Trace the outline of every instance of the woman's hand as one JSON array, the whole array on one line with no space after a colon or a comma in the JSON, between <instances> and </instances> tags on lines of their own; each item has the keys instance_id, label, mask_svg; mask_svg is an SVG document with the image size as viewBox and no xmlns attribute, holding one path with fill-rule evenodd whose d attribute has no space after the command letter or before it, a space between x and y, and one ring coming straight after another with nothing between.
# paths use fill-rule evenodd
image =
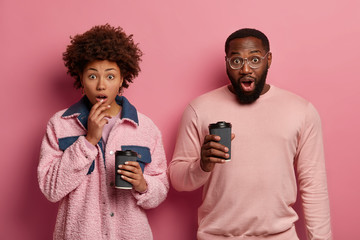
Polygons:
<instances>
[{"instance_id":1,"label":"woman's hand","mask_svg":"<svg viewBox=\"0 0 360 240\"><path fill-rule=\"evenodd\" d=\"M108 123L108 120L105 118L111 118L111 116L104 112L110 108L110 105L107 105L105 102L101 101L93 105L91 109L89 114L87 126L88 130L86 137L87 140L94 145L96 145L100 140L102 136L102 132L104 125Z\"/></svg>"},{"instance_id":2,"label":"woman's hand","mask_svg":"<svg viewBox=\"0 0 360 240\"><path fill-rule=\"evenodd\" d=\"M145 180L140 166L138 162L134 161L128 161L123 165L119 165L118 168L118 172L124 180L132 184L133 188L138 192L142 193L146 191L147 189L147 184Z\"/></svg>"}]
</instances>

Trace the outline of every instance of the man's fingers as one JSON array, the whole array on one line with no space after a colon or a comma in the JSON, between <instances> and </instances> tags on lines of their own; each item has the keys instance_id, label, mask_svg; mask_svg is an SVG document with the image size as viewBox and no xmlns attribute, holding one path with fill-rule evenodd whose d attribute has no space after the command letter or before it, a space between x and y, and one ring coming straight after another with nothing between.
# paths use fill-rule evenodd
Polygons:
<instances>
[{"instance_id":1,"label":"man's fingers","mask_svg":"<svg viewBox=\"0 0 360 240\"><path fill-rule=\"evenodd\" d=\"M214 142L220 141L221 138L219 136L215 135L206 135L204 139L204 144L212 141L216 141Z\"/></svg>"},{"instance_id":2,"label":"man's fingers","mask_svg":"<svg viewBox=\"0 0 360 240\"><path fill-rule=\"evenodd\" d=\"M219 136L215 135L206 135L204 139L204 143L206 143L212 141L220 141L221 138ZM235 137L235 134L233 133L231 133L231 139L232 141Z\"/></svg>"},{"instance_id":3,"label":"man's fingers","mask_svg":"<svg viewBox=\"0 0 360 240\"><path fill-rule=\"evenodd\" d=\"M209 142L208 142L203 145L203 149L205 150L214 149L219 150L225 152L227 152L229 149L223 145L217 142L211 141Z\"/></svg>"},{"instance_id":4,"label":"man's fingers","mask_svg":"<svg viewBox=\"0 0 360 240\"><path fill-rule=\"evenodd\" d=\"M229 156L229 154L223 151L222 151L212 148L209 149L204 151L205 158L206 157L213 157L224 158L228 158Z\"/></svg>"},{"instance_id":5,"label":"man's fingers","mask_svg":"<svg viewBox=\"0 0 360 240\"><path fill-rule=\"evenodd\" d=\"M200 163L201 167L204 171L208 172L212 171L216 163L217 164L221 164L227 162L224 160L229 158L229 154L227 153L229 150L228 148L217 142L221 139L219 136L215 135L206 135L204 139L204 142L201 149L201 159ZM232 140L235 136L234 133L233 135L232 133Z\"/></svg>"},{"instance_id":6,"label":"man's fingers","mask_svg":"<svg viewBox=\"0 0 360 240\"><path fill-rule=\"evenodd\" d=\"M205 159L208 161L206 162L213 163L225 163L226 161L224 159L220 158L213 157L209 157Z\"/></svg>"}]
</instances>

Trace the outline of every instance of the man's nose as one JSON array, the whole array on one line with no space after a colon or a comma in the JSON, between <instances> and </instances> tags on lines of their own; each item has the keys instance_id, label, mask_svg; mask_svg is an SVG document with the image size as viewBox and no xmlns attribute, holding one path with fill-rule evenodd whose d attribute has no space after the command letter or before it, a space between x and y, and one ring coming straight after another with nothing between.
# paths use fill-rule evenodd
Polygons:
<instances>
[{"instance_id":1,"label":"man's nose","mask_svg":"<svg viewBox=\"0 0 360 240\"><path fill-rule=\"evenodd\" d=\"M249 65L249 63L247 59L246 60L245 58L244 63L240 70L242 72L240 73L247 74L252 72L252 69Z\"/></svg>"}]
</instances>

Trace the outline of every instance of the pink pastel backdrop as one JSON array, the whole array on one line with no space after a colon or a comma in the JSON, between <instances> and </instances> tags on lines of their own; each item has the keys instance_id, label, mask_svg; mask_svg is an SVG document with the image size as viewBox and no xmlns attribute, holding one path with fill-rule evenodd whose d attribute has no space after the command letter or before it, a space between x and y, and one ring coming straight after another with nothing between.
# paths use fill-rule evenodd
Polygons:
<instances>
[{"instance_id":1,"label":"pink pastel backdrop","mask_svg":"<svg viewBox=\"0 0 360 240\"><path fill-rule=\"evenodd\" d=\"M360 3L355 0L288 1L284 0L260 1L228 0L224 1L186 0L180 1L158 0L147 1L133 0L84 0L80 1L2 0L0 6L1 117L0 206L0 239L51 239L58 205L48 202L38 188L36 170L38 162L40 145L48 118L57 111L66 107L79 99L81 93L72 88L72 79L67 75L62 60L62 53L69 42L69 36L83 32L93 26L106 23L122 26L127 33L132 33L144 53L141 74L124 94L137 106L137 109L152 118L162 131L167 158L171 159L180 117L185 106L190 100L203 93L228 83L224 69L224 41L231 32L243 27L256 27L268 35L273 53L273 61L268 78L268 82L296 93L313 102L322 117L324 135L333 231L335 239L360 239L358 220L360 212L359 169L359 145L360 128L359 124L360 88L359 70L360 16ZM201 197L201 191L179 193L171 189L166 201L156 209L148 211L149 220L156 240L182 240L195 239L197 225L196 214ZM301 218L297 224L299 236L305 239L301 208L297 205Z\"/></svg>"}]
</instances>

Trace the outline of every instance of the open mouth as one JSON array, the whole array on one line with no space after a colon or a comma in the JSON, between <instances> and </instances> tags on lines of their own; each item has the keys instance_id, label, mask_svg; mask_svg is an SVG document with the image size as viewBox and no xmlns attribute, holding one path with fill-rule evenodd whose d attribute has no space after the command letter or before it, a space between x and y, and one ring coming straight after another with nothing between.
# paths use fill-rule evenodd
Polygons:
<instances>
[{"instance_id":1,"label":"open mouth","mask_svg":"<svg viewBox=\"0 0 360 240\"><path fill-rule=\"evenodd\" d=\"M96 95L96 100L99 101L103 101L107 100L107 96L103 95L98 95L97 97Z\"/></svg>"},{"instance_id":2,"label":"open mouth","mask_svg":"<svg viewBox=\"0 0 360 240\"><path fill-rule=\"evenodd\" d=\"M241 87L242 87L244 91L253 91L255 87L255 83L254 79L244 78L246 79L244 79L240 81Z\"/></svg>"}]
</instances>

